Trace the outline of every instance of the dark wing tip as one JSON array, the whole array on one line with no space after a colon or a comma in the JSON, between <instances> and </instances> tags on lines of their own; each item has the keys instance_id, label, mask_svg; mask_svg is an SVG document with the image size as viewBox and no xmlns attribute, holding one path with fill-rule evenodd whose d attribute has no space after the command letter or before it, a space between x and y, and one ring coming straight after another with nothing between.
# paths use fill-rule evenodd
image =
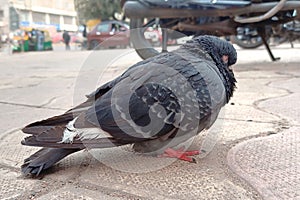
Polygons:
<instances>
[{"instance_id":1,"label":"dark wing tip","mask_svg":"<svg viewBox=\"0 0 300 200\"><path fill-rule=\"evenodd\" d=\"M44 168L44 164L43 164L39 166L31 166L30 163L24 163L21 167L21 172L26 176L30 176L35 175L33 176L38 177L43 170Z\"/></svg>"}]
</instances>

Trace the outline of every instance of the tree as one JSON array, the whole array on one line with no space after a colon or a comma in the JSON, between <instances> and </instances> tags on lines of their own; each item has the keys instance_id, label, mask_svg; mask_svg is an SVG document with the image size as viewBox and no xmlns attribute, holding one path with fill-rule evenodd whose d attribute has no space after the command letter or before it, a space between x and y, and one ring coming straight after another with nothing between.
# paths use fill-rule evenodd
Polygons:
<instances>
[{"instance_id":1,"label":"tree","mask_svg":"<svg viewBox=\"0 0 300 200\"><path fill-rule=\"evenodd\" d=\"M105 20L114 18L114 14L118 12L120 13L121 11L120 0L74 0L75 8L78 14L79 21L84 24L87 20L92 19L98 19Z\"/></svg>"}]
</instances>

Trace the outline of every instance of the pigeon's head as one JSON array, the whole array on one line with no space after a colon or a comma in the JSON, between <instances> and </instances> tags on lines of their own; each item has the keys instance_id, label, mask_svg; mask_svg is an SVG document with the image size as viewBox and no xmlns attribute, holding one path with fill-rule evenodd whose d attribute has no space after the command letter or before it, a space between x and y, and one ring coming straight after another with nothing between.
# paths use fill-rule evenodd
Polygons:
<instances>
[{"instance_id":1,"label":"pigeon's head","mask_svg":"<svg viewBox=\"0 0 300 200\"><path fill-rule=\"evenodd\" d=\"M223 77L224 85L226 86L227 94L227 102L231 96L234 89L236 80L233 73L232 69L230 66L236 63L237 59L237 53L235 49L231 43L214 36L206 35L203 36L199 36L193 39L192 42L197 44L198 46L200 43L200 48L210 55L210 56L213 60L218 68Z\"/></svg>"},{"instance_id":2,"label":"pigeon's head","mask_svg":"<svg viewBox=\"0 0 300 200\"><path fill-rule=\"evenodd\" d=\"M198 42L203 50L207 52L210 55L217 65L221 64L228 67L236 63L237 59L237 54L235 49L232 44L215 36L207 35L203 35L205 36L199 36L195 38L194 37L194 41Z\"/></svg>"}]
</instances>

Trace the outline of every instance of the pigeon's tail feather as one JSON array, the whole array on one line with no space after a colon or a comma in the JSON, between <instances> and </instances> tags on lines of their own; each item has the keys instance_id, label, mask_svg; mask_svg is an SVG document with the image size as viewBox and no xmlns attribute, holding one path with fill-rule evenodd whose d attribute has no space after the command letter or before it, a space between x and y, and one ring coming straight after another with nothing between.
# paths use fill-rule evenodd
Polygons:
<instances>
[{"instance_id":1,"label":"pigeon's tail feather","mask_svg":"<svg viewBox=\"0 0 300 200\"><path fill-rule=\"evenodd\" d=\"M24 163L21 167L22 172L26 175L32 174L37 176L43 171L49 168L62 159L67 156L77 151L82 150L80 149L68 149L48 148L43 148L38 151L26 159L25 158Z\"/></svg>"},{"instance_id":2,"label":"pigeon's tail feather","mask_svg":"<svg viewBox=\"0 0 300 200\"><path fill-rule=\"evenodd\" d=\"M25 138L21 141L22 146L23 145L30 146L43 147L56 148L73 149L83 149L85 148L84 144L80 141L77 140L71 143L65 143L58 141L39 141L37 137L35 136L30 136Z\"/></svg>"},{"instance_id":3,"label":"pigeon's tail feather","mask_svg":"<svg viewBox=\"0 0 300 200\"><path fill-rule=\"evenodd\" d=\"M34 134L39 134L44 131L46 131L51 128L57 126L62 126L67 124L75 118L79 116L82 112L87 110L92 105L93 101L89 100L69 110L65 113L61 115L52 117L41 121L34 122L28 125L21 130L25 133L36 135Z\"/></svg>"},{"instance_id":4,"label":"pigeon's tail feather","mask_svg":"<svg viewBox=\"0 0 300 200\"><path fill-rule=\"evenodd\" d=\"M24 138L21 142L22 145L30 146L43 147L56 148L71 149L75 149L96 148L109 148L134 143L130 141L119 141L113 138L109 137L90 140L83 140L83 141L76 139L74 139L74 141L70 143L66 143L59 141L39 141L37 137L38 136L31 136Z\"/></svg>"},{"instance_id":5,"label":"pigeon's tail feather","mask_svg":"<svg viewBox=\"0 0 300 200\"><path fill-rule=\"evenodd\" d=\"M65 113L65 114L58 116L53 117L40 121L35 122L28 125L23 128L22 130L24 133L36 135L48 130L56 126L61 126L65 125L69 122L74 119L74 115L71 113Z\"/></svg>"}]
</instances>

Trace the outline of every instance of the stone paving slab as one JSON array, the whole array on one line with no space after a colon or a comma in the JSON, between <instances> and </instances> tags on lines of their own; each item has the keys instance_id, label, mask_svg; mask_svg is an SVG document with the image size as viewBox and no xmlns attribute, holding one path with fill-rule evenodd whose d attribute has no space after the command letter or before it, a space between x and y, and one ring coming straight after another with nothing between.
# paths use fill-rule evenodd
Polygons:
<instances>
[{"instance_id":1,"label":"stone paving slab","mask_svg":"<svg viewBox=\"0 0 300 200\"><path fill-rule=\"evenodd\" d=\"M277 98L266 101L260 104L260 107L271 112L278 114L285 117L289 122L290 124L294 124L295 125L300 126L300 110L294 106L298 104L299 104L300 94L300 93L295 93L281 98ZM289 103L283 104L281 103L283 102L287 102Z\"/></svg>"},{"instance_id":2,"label":"stone paving slab","mask_svg":"<svg viewBox=\"0 0 300 200\"><path fill-rule=\"evenodd\" d=\"M63 187L62 188L55 191L49 193L38 198L35 199L40 200L50 200L48 199L55 200L67 199L78 200L95 200L93 199L102 200L121 200L126 199L121 197L115 196L110 196L101 192L97 191L90 190L86 189L79 188L71 185Z\"/></svg>"},{"instance_id":3,"label":"stone paving slab","mask_svg":"<svg viewBox=\"0 0 300 200\"><path fill-rule=\"evenodd\" d=\"M265 135L269 133L273 133L277 131L276 128L278 127L272 123L269 123L253 122L228 120L224 123L223 127L219 133L220 134L219 139L225 143L229 143L234 141L249 138L260 135Z\"/></svg>"},{"instance_id":4,"label":"stone paving slab","mask_svg":"<svg viewBox=\"0 0 300 200\"><path fill-rule=\"evenodd\" d=\"M266 112L254 106L244 105L239 103L238 98L237 101L233 101L231 102L235 104L233 105L229 104L225 107L224 107L222 111L219 115L219 118L231 119L240 121L253 122L273 123L277 123L276 122L281 119L277 116Z\"/></svg>"},{"instance_id":5,"label":"stone paving slab","mask_svg":"<svg viewBox=\"0 0 300 200\"><path fill-rule=\"evenodd\" d=\"M295 73L293 78L283 81L273 82L269 87L284 89L288 92L288 94L280 98L273 98L261 103L259 106L265 110L269 110L270 112L275 113L284 117L290 121L290 123L297 124L295 125L300 125L300 109L297 105L299 104L300 94L300 78L296 78L296 73ZM285 104L281 102L283 102L289 102Z\"/></svg>"},{"instance_id":6,"label":"stone paving slab","mask_svg":"<svg viewBox=\"0 0 300 200\"><path fill-rule=\"evenodd\" d=\"M1 151L0 158L0 164L3 164L14 168L19 170L19 168L26 157L26 155L29 155L33 153L40 148L29 148L21 145L21 140L26 136L19 131L15 131L17 132L8 133L5 138L3 136L0 145L0 153Z\"/></svg>"},{"instance_id":7,"label":"stone paving slab","mask_svg":"<svg viewBox=\"0 0 300 200\"><path fill-rule=\"evenodd\" d=\"M204 160L200 161L196 164L183 163L179 161L169 164L166 159L162 159L156 162L149 162L150 159L145 158L136 158L136 162L130 162L134 159L130 156L130 161L123 162L124 171L117 170L96 161L88 166L87 170L83 172L79 178L80 182L100 185L109 188L117 189L146 198L161 199L254 199L255 195L251 192L227 179L223 172L221 172L211 166ZM135 169L135 165L143 167L140 171L147 171L147 167L152 168L151 164L161 165L166 167L154 171L137 173L129 172L125 172L126 170ZM110 154L110 161L115 161L113 154ZM223 174L225 177L216 176L217 173ZM121 160L125 160L123 156Z\"/></svg>"},{"instance_id":8,"label":"stone paving slab","mask_svg":"<svg viewBox=\"0 0 300 200\"><path fill-rule=\"evenodd\" d=\"M0 139L1 139L11 132L15 132L15 131L20 129L24 126L32 122L37 119L44 119L50 117L59 113L64 112L61 110L54 110L42 108L28 107L29 106L18 105L6 104L0 103L1 110L0 115ZM24 137L24 134L20 134L23 135Z\"/></svg>"},{"instance_id":9,"label":"stone paving slab","mask_svg":"<svg viewBox=\"0 0 300 200\"><path fill-rule=\"evenodd\" d=\"M270 58L264 46L255 49L242 49L235 45L234 45L238 50L238 59L237 64L242 65L246 64L248 66L258 67L258 70L260 65L271 62ZM274 47L272 47L272 51L275 57L280 57L280 62L273 62L273 66L276 65L281 65L295 62L299 62L299 58L296 56L300 54L299 53L300 44L298 43L297 42L293 49L288 43L284 43L284 44Z\"/></svg>"},{"instance_id":10,"label":"stone paving slab","mask_svg":"<svg viewBox=\"0 0 300 200\"><path fill-rule=\"evenodd\" d=\"M257 138L240 143L230 150L228 154L228 163L232 170L252 185L264 198L269 200L276 199L300 199L300 156L299 158L300 146L299 127L295 127L278 134L263 138Z\"/></svg>"},{"instance_id":11,"label":"stone paving slab","mask_svg":"<svg viewBox=\"0 0 300 200\"><path fill-rule=\"evenodd\" d=\"M21 178L19 173L15 171L11 171L11 170L0 167L0 177L1 175L0 184L0 199L4 200L11 200L20 198L20 197L26 190L30 190L33 186L32 185L37 181L33 180L25 180Z\"/></svg>"},{"instance_id":12,"label":"stone paving slab","mask_svg":"<svg viewBox=\"0 0 300 200\"><path fill-rule=\"evenodd\" d=\"M280 88L285 89L291 93L300 93L300 78L298 76L300 76L300 70L296 71L294 71L292 77L293 75L293 77L287 80L283 81L278 81L271 84L269 85L272 87L276 88ZM298 72L298 75L297 74Z\"/></svg>"},{"instance_id":13,"label":"stone paving slab","mask_svg":"<svg viewBox=\"0 0 300 200\"><path fill-rule=\"evenodd\" d=\"M278 79L271 77L273 78L267 78L259 79L248 77L244 77L246 78L238 79L237 88L231 101L229 102L233 102L236 104L248 105L253 106L253 103L260 100L275 97L282 96L289 93L285 90L282 90L277 88L269 87L268 84ZM247 72L250 74L251 76L251 72Z\"/></svg>"},{"instance_id":14,"label":"stone paving slab","mask_svg":"<svg viewBox=\"0 0 300 200\"><path fill-rule=\"evenodd\" d=\"M26 104L34 106L44 106L56 108L63 108L65 109L70 107L72 102L73 87L74 78L69 79L65 77L54 77L45 79L46 78L31 80L30 82L28 79L26 84L21 82L17 84L13 83L13 87L5 88L1 88L0 101L3 102L7 102L13 104Z\"/></svg>"}]
</instances>

